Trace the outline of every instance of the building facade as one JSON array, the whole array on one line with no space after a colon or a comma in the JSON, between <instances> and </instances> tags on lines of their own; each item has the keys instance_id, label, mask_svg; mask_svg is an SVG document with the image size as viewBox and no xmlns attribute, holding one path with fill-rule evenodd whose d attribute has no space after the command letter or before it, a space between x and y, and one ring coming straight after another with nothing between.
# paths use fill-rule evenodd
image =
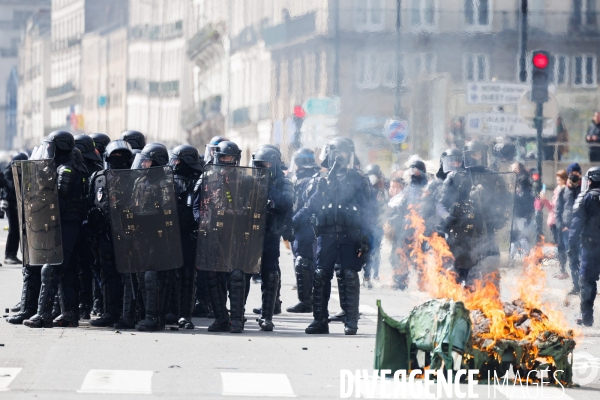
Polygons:
<instances>
[{"instance_id":1,"label":"building facade","mask_svg":"<svg viewBox=\"0 0 600 400\"><path fill-rule=\"evenodd\" d=\"M18 148L31 149L42 141L44 134L44 128L49 125L49 107L46 97L46 88L50 82L51 24L50 9L38 11L31 16L23 33L23 37L19 51L19 79L17 107L17 129L16 136L8 149Z\"/></svg>"}]
</instances>

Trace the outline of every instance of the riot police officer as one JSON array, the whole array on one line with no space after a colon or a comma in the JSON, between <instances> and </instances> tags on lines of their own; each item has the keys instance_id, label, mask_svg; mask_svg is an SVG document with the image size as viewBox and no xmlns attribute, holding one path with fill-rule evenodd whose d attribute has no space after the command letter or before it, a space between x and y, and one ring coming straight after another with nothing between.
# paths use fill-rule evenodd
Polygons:
<instances>
[{"instance_id":1,"label":"riot police officer","mask_svg":"<svg viewBox=\"0 0 600 400\"><path fill-rule=\"evenodd\" d=\"M500 253L495 234L507 224L514 201L501 174L494 173L487 168L487 145L478 141L471 141L466 144L463 153L463 162L465 171L452 172L445 181L442 190L442 197L438 213L444 222L446 233L451 228L455 237L448 240L455 240L455 268L459 282L467 282L467 279L490 277L497 281L499 277L497 271ZM515 174L506 174L507 179L515 179Z\"/></svg>"},{"instance_id":2,"label":"riot police officer","mask_svg":"<svg viewBox=\"0 0 600 400\"><path fill-rule=\"evenodd\" d=\"M297 220L295 217L292 223L294 234L294 240L292 244L292 248L294 257L294 265L297 287L298 303L286 309L289 313L310 313L313 311L312 302L312 280L315 268L314 262L315 258L316 238L314 230L310 223L310 219L302 221L300 216ZM306 192L310 183L315 175L319 173L321 167L316 164L315 155L313 151L307 148L301 148L294 155L292 165L294 196L294 204L293 209L295 216L298 211L304 207L306 200Z\"/></svg>"},{"instance_id":3,"label":"riot police officer","mask_svg":"<svg viewBox=\"0 0 600 400\"><path fill-rule=\"evenodd\" d=\"M354 168L354 148L348 141L341 138L334 138L324 147L321 156L322 162L321 166L328 169L326 176L314 178L312 193L296 218L312 218L318 231L317 264L313 280L313 312L314 320L304 331L309 334L329 333L328 318L328 304L335 264L338 259L345 284L346 317L344 330L346 335L355 335L358 329L358 308L360 287L358 274L363 264L362 256L368 252L369 237L374 222L371 217L372 197L369 184L365 177Z\"/></svg>"},{"instance_id":4,"label":"riot police officer","mask_svg":"<svg viewBox=\"0 0 600 400\"><path fill-rule=\"evenodd\" d=\"M279 267L280 247L281 237L288 214L292 211L293 203L293 190L291 182L284 175L280 158L280 152L272 148L266 146L259 149L253 156L253 167L268 169L269 178L267 218L261 264L262 314L258 321L262 331L272 331L274 327L272 320L280 284L281 272Z\"/></svg>"},{"instance_id":5,"label":"riot police officer","mask_svg":"<svg viewBox=\"0 0 600 400\"><path fill-rule=\"evenodd\" d=\"M94 133L89 135L92 139L94 141L94 145L99 154L99 155L103 156L105 152L106 147L111 141L110 137L107 135L103 133Z\"/></svg>"},{"instance_id":6,"label":"riot police officer","mask_svg":"<svg viewBox=\"0 0 600 400\"><path fill-rule=\"evenodd\" d=\"M59 199L63 261L61 265L53 265L45 264L41 269L41 285L37 313L27 320L23 321L24 325L34 328L50 327L54 326L65 327L78 327L78 305L76 289L73 285L67 284L61 285L60 296L62 314L55 320L53 325L51 314L55 295L61 282L74 282L74 277L65 278L65 274L75 274L68 268L72 253L80 232L81 224L84 218L84 199L85 191L83 181L83 175L77 164L73 159L74 139L71 133L63 131L54 131L44 140L42 158L52 158L57 166L57 187Z\"/></svg>"},{"instance_id":7,"label":"riot police officer","mask_svg":"<svg viewBox=\"0 0 600 400\"><path fill-rule=\"evenodd\" d=\"M138 131L132 130L127 130L121 134L120 139L126 141L130 145L133 150L143 150L146 145L146 140L145 135Z\"/></svg>"},{"instance_id":8,"label":"riot police officer","mask_svg":"<svg viewBox=\"0 0 600 400\"><path fill-rule=\"evenodd\" d=\"M78 242L75 247L71 260L71 267L79 273L79 313L81 319L90 319L90 312L92 308L93 296L93 288L97 285L93 276L94 260L93 254L97 251L91 248L96 239L88 232L87 224L83 223ZM86 182L85 186L86 190L90 187L88 184L91 176L95 173L103 169L102 158L91 136L81 134L75 137L75 147L80 150L86 168L88 172L84 178ZM85 215L93 206L93 198L86 193L86 197Z\"/></svg>"},{"instance_id":9,"label":"riot police officer","mask_svg":"<svg viewBox=\"0 0 600 400\"><path fill-rule=\"evenodd\" d=\"M93 204L88 214L87 228L95 241L97 263L99 270L103 298L104 312L100 318L91 321L89 325L99 327L107 327L112 326L120 320L122 297L121 292L121 277L116 268L114 248L112 238L110 215L110 201L107 184L107 171L117 169L128 169L132 153L129 144L121 139L109 143L105 150L104 156L106 169L95 172L90 179L90 200ZM123 308L123 317L129 324L120 329L133 328L134 320L127 318L131 316L131 304L124 300L127 304ZM130 274L124 274L123 281L124 292L130 296L126 299L130 302L131 290Z\"/></svg>"},{"instance_id":10,"label":"riot police officer","mask_svg":"<svg viewBox=\"0 0 600 400\"><path fill-rule=\"evenodd\" d=\"M569 253L580 252L580 281L581 315L576 319L577 325L592 326L594 321L593 313L594 309L594 303L597 293L597 282L600 276L600 167L592 167L587 171L580 194L577 199L573 209L573 215L569 233Z\"/></svg>"},{"instance_id":11,"label":"riot police officer","mask_svg":"<svg viewBox=\"0 0 600 400\"><path fill-rule=\"evenodd\" d=\"M193 329L192 316L195 300L196 278L195 258L196 252L196 240L197 223L194 218L193 211L193 198L195 185L203 170L197 149L189 145L180 145L171 150L169 164L173 169L178 208L184 264L180 271L180 292L175 295L176 300L180 299L180 303L178 324L180 328Z\"/></svg>"}]
</instances>

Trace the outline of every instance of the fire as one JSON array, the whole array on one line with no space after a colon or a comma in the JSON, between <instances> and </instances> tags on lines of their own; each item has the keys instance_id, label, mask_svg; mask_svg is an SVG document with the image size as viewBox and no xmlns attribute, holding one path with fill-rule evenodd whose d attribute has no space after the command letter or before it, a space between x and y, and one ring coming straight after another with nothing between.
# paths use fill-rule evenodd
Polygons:
<instances>
[{"instance_id":1,"label":"fire","mask_svg":"<svg viewBox=\"0 0 600 400\"><path fill-rule=\"evenodd\" d=\"M544 243L536 246L524 260L524 265L520 273L521 278L516 284L518 299L510 303L504 303L501 299L499 288L496 283L499 277L493 274L482 280L475 281L472 287L465 287L457 282L455 273L447 268L454 258L445 240L434 232L430 237L425 237L425 223L415 207L411 206L408 229L414 230L413 240L409 247L409 257L400 257L413 264L419 274L419 287L435 298L447 298L464 303L467 309L472 310L471 317L474 326L483 321L484 328L482 332L476 332L473 339L475 347L489 352L497 358L503 355L494 353L494 349L500 340L512 340L527 344L528 360L535 360L538 356L536 341L544 341L552 334L562 338L573 338L574 334L573 330L569 329L564 316L553 305L542 302L541 295L545 289L546 275L541 265L544 256L543 249ZM474 315L481 317L474 321Z\"/></svg>"}]
</instances>

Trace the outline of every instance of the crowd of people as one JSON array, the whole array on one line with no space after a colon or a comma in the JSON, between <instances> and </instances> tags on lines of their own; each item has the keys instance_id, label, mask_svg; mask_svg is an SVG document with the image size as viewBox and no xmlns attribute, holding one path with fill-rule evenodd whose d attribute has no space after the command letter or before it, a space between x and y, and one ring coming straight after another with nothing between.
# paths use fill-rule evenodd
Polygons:
<instances>
[{"instance_id":1,"label":"crowd of people","mask_svg":"<svg viewBox=\"0 0 600 400\"><path fill-rule=\"evenodd\" d=\"M105 134L78 135L56 130L34 150L29 161L26 153L15 154L0 183L9 192L9 233L5 262L23 264L22 299L7 322L35 328L77 327L80 320L90 320L90 326L155 332L173 324L193 330L192 316L215 318L207 331L241 333L246 326L245 308L252 278L261 282L262 304L254 310L261 331L274 330L274 315L281 314L281 289L280 246L282 238L292 244L298 303L285 309L292 313L313 313L314 320L305 330L307 334L329 334L329 322L342 321L346 335L357 334L359 317L360 271L364 270L363 287L370 288L379 278L382 242L385 237L392 245L393 288L404 291L408 286L415 235L414 215L424 220L424 236L443 236L454 258L448 267L463 286L470 288L475 279L499 280L500 255L505 242L512 258L527 254L537 240L533 215L549 210L548 222L558 248L561 279L565 279L568 264L573 284L572 294L580 293L582 300L582 324L591 325L598 272L595 267L595 238L588 215L595 215L600 192L600 172L592 168L584 178L577 163L557 174L557 187L551 200L536 188L539 179L518 162L505 174L489 169L487 144L477 141L466 142L463 149L450 148L443 152L436 175L427 174L425 161L415 156L388 180L377 163L362 168L351 139L337 136L324 146L318 159L310 148L296 150L288 167L278 146L264 144L252 154L250 167L240 166L241 151L235 142L216 136L206 145L204 155L190 145L181 145L169 150L161 143L148 143L141 132L126 131L114 142ZM338 283L341 311L330 316L328 306L334 274ZM23 262L17 258L19 235L22 239ZM425 240L422 251L430 251Z\"/></svg>"}]
</instances>

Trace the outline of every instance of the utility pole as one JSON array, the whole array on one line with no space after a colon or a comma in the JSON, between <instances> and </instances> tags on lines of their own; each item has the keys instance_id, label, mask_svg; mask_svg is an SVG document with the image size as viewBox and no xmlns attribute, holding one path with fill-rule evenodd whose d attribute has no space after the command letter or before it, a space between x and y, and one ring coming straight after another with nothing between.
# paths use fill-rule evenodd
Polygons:
<instances>
[{"instance_id":1,"label":"utility pole","mask_svg":"<svg viewBox=\"0 0 600 400\"><path fill-rule=\"evenodd\" d=\"M403 78L401 64L402 66L401 43L400 37L401 31L401 10L402 0L396 0L396 31L395 42L396 70L396 77L395 100L395 108L394 112L396 117L400 118L402 110L401 109L401 92L402 82Z\"/></svg>"},{"instance_id":2,"label":"utility pole","mask_svg":"<svg viewBox=\"0 0 600 400\"><path fill-rule=\"evenodd\" d=\"M520 70L519 77L521 82L523 83L527 81L527 58L526 58L528 39L528 0L521 0L521 25L520 29L521 33L520 38Z\"/></svg>"}]
</instances>

